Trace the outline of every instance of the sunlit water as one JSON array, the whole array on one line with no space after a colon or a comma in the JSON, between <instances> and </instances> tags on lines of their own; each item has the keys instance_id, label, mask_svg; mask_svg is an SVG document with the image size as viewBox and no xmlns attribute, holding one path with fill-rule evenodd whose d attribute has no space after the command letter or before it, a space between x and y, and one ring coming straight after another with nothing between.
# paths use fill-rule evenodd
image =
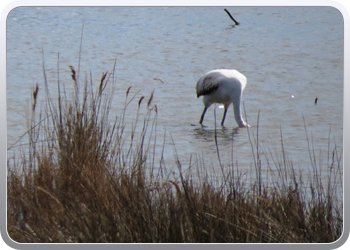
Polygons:
<instances>
[{"instance_id":1,"label":"sunlit water","mask_svg":"<svg viewBox=\"0 0 350 250\"><path fill-rule=\"evenodd\" d=\"M39 102L44 102L43 51L50 93L54 96L57 91L57 68L59 67L60 82L69 90L73 83L70 76L69 64L78 69L82 24L84 24L80 70L80 77L86 79L91 73L94 83L98 84L103 71L112 71L116 59L116 87L111 116L120 115L127 88L131 86L130 96L137 95L127 115L128 120L133 120L138 99L144 94L143 111L146 111L146 102L154 89L153 104L157 105L158 114L157 129L159 135L156 147L157 154L161 152L163 141L162 137L165 133L165 147L164 156L169 168L177 169L173 163L176 153L184 167L196 161L220 172L217 150L214 138L216 134L221 162L224 166L232 162L242 171L254 169L254 155L257 138L264 162L283 161L281 157L281 133L288 158L296 169L310 168L310 148L327 173L327 150L337 149L338 154L342 154L343 134L343 21L340 11L329 7L228 7L232 15L241 23L236 27L221 7L182 7L132 8L44 7L21 7L13 10L7 17L7 97L8 151L10 157L27 139L18 140L27 130L26 121L30 113L32 92L35 84L40 85ZM220 123L223 110L216 106L217 130L215 134L214 105L207 111L203 128L197 125L204 105L201 100L196 98L195 85L200 76L210 70L219 68L234 68L246 75L248 82L243 97L245 116L251 126L249 131L244 128L237 129L231 106L226 118L225 127L221 128ZM315 97L319 100L315 106Z\"/></svg>"}]
</instances>

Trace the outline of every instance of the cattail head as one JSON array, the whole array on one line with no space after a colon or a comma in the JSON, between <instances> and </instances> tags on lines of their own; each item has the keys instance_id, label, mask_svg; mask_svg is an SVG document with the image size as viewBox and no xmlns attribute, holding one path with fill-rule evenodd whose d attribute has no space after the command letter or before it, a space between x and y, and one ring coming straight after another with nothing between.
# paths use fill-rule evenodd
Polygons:
<instances>
[{"instance_id":1,"label":"cattail head","mask_svg":"<svg viewBox=\"0 0 350 250\"><path fill-rule=\"evenodd\" d=\"M76 77L76 72L73 66L69 65L69 67L71 71L71 76L75 83L76 84L77 84Z\"/></svg>"},{"instance_id":2,"label":"cattail head","mask_svg":"<svg viewBox=\"0 0 350 250\"><path fill-rule=\"evenodd\" d=\"M99 94L100 96L103 91L106 85L106 83L104 86L104 81L106 78L108 71L104 73L103 72L100 82L99 90Z\"/></svg>"},{"instance_id":3,"label":"cattail head","mask_svg":"<svg viewBox=\"0 0 350 250\"><path fill-rule=\"evenodd\" d=\"M155 90L153 90L149 99L147 103L147 106L149 109L149 105L150 106L153 99L154 91Z\"/></svg>"},{"instance_id":4,"label":"cattail head","mask_svg":"<svg viewBox=\"0 0 350 250\"><path fill-rule=\"evenodd\" d=\"M126 94L127 97L130 91L131 87L131 86L127 89Z\"/></svg>"},{"instance_id":5,"label":"cattail head","mask_svg":"<svg viewBox=\"0 0 350 250\"><path fill-rule=\"evenodd\" d=\"M140 100L139 98L138 106L140 107L141 103L144 98L144 96L141 96Z\"/></svg>"},{"instance_id":6,"label":"cattail head","mask_svg":"<svg viewBox=\"0 0 350 250\"><path fill-rule=\"evenodd\" d=\"M32 110L35 111L35 109L37 101L37 97L39 89L38 84L36 84L35 90L33 92L33 101Z\"/></svg>"}]
</instances>

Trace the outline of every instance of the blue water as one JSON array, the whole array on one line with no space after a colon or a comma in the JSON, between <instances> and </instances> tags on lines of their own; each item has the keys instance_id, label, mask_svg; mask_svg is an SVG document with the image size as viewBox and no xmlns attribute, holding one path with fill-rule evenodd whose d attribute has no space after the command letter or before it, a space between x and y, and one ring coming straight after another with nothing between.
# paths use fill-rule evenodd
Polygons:
<instances>
[{"instance_id":1,"label":"blue water","mask_svg":"<svg viewBox=\"0 0 350 250\"><path fill-rule=\"evenodd\" d=\"M131 85L131 94L136 94L134 110L129 110L127 117L131 122L134 117L138 99L142 95L147 97L155 90L153 102L158 108L158 131L162 136L166 130L165 158L171 169L174 158L173 137L178 157L185 166L194 158L212 168L218 168L217 153L214 141L214 105L209 109L204 120L205 128L201 128L198 123L203 107L202 101L196 98L195 85L200 76L210 70L220 68L234 68L243 73L249 81L243 95L245 117L252 126L249 132L245 129L237 129L231 106L225 121L225 129L219 127L217 133L221 160L225 164L236 162L242 171L254 168L252 145L258 137L261 149L265 152L264 162L272 161L271 156L280 154L281 130L285 149L294 167L301 169L311 166L306 136L305 127L313 150L326 172L328 148L337 150L341 155L343 140L343 76L344 28L341 13L333 7L231 7L227 8L241 24L236 27L221 7L20 7L11 11L7 19L7 114L9 155L19 149L21 144L26 143L25 138L15 143L27 129L26 121L30 118L31 97L34 86L37 82L41 90L45 89L42 70L44 57L50 92L54 96L57 91L58 64L60 81L68 90L73 88L68 65L72 65L78 70L80 41L83 36L80 66L80 79L86 79L91 73L94 83L98 83L103 71L111 71L116 60L117 87L114 96L115 101L111 113L116 116L120 113L126 90ZM216 106L217 126L221 121L222 110ZM44 103L44 91L39 93L39 102ZM160 151L164 140L160 139L156 148ZM318 96L318 104L313 102Z\"/></svg>"}]
</instances>

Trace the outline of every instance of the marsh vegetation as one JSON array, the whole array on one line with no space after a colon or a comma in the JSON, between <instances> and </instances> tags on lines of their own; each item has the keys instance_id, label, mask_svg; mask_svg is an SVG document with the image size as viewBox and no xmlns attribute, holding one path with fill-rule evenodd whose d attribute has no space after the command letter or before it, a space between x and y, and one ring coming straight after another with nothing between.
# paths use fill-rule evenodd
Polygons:
<instances>
[{"instance_id":1,"label":"marsh vegetation","mask_svg":"<svg viewBox=\"0 0 350 250\"><path fill-rule=\"evenodd\" d=\"M176 157L176 140L173 149L162 148L162 150L174 150L174 166L178 171L178 177L174 178L167 174L167 168L162 157L155 154L155 142L164 139L157 138L157 105L152 102L153 95L137 97L131 94L130 87L125 89L125 100L120 114L110 114L113 92L106 91L106 87L115 88L114 72L103 74L97 88L87 79L82 83L78 81L75 69L71 67L73 95L66 94L58 80L57 86L58 98L51 98L48 90L34 88L32 112L27 133L28 143L16 156L8 160L7 205L7 227L9 236L16 242L97 243L206 243L295 243L334 242L341 236L343 227L342 178L342 154L337 147L329 148L322 174L319 170L320 160L316 157L311 144L307 149L310 156L310 176L295 169L284 149L281 131L281 143L272 155L277 156L269 161L262 160L264 152L259 147L258 137L252 137L252 128L247 127L254 160L253 179L246 181L238 163L221 164L219 152L217 164L222 170L219 181L199 162L191 163L185 172L182 162ZM130 123L123 118L130 108L130 103L134 103L137 108L135 119ZM37 95L45 95L46 104L39 110L37 103ZM262 171L269 171L272 181L266 181L262 176Z\"/></svg>"}]
</instances>

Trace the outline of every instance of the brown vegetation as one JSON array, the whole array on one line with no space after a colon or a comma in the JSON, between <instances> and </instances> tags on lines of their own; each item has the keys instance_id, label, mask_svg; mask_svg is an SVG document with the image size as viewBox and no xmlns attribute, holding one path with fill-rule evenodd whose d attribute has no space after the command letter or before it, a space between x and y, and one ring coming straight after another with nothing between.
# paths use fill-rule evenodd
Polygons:
<instances>
[{"instance_id":1,"label":"brown vegetation","mask_svg":"<svg viewBox=\"0 0 350 250\"><path fill-rule=\"evenodd\" d=\"M130 97L130 87L126 91L126 104L121 115L114 120L109 115L112 96L104 92L112 74L104 73L96 94L86 82L82 101L77 93L73 101L60 94L57 103L49 98L45 110L37 122L33 119L29 133L29 145L25 155L8 165L7 202L7 222L8 234L14 241L22 243L31 242L79 242L90 243L113 242L175 243L180 242L192 243L217 242L235 243L334 242L341 236L343 225L342 203L338 199L334 182L342 182L342 171L341 158L335 150L329 152L333 157L328 166L329 182L323 186L320 174L315 170L312 180L305 180L295 172L289 161L275 162L276 183L268 185L261 180L261 169L269 167L261 165L260 149L252 144L256 165L257 181L248 184L242 181L235 165L221 166L231 170L224 172L220 184L214 183L207 173L202 173L202 166L193 166L184 174L179 160L175 158L180 175L178 180L173 180L163 174L164 166L161 159L154 159L152 148L156 128L157 108L152 102L153 92L144 107L140 101L148 98L143 96L138 101L138 115L144 108L146 113L141 121L137 118L134 124L126 124L124 116L129 104L136 96ZM35 113L38 86L34 93L33 113ZM75 69L71 66L72 80L77 84ZM131 125L131 135L124 130ZM282 144L283 160L285 158Z\"/></svg>"}]
</instances>

